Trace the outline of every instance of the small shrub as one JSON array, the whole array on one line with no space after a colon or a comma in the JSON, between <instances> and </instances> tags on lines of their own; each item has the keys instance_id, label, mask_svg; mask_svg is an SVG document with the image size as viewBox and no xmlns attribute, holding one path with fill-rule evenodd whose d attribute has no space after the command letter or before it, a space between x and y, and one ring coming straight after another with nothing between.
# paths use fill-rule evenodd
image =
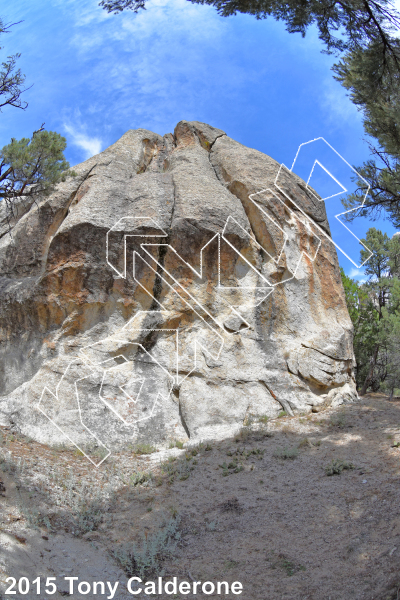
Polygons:
<instances>
[{"instance_id":1,"label":"small shrub","mask_svg":"<svg viewBox=\"0 0 400 600\"><path fill-rule=\"evenodd\" d=\"M205 447L205 451L211 451L212 449L212 445L209 443L207 443Z\"/></svg>"},{"instance_id":2,"label":"small shrub","mask_svg":"<svg viewBox=\"0 0 400 600\"><path fill-rule=\"evenodd\" d=\"M184 442L177 440L172 440L169 445L169 448L172 449L174 448L183 449L184 443Z\"/></svg>"},{"instance_id":3,"label":"small shrub","mask_svg":"<svg viewBox=\"0 0 400 600\"><path fill-rule=\"evenodd\" d=\"M95 457L99 458L100 460L104 460L109 454L109 450L105 447L104 446L100 446L94 451L92 455Z\"/></svg>"},{"instance_id":4,"label":"small shrub","mask_svg":"<svg viewBox=\"0 0 400 600\"><path fill-rule=\"evenodd\" d=\"M336 475L340 475L343 470L349 470L354 469L354 465L353 464L346 461L341 460L337 459L333 459L331 463L325 467L325 471L328 476Z\"/></svg>"},{"instance_id":5,"label":"small shrub","mask_svg":"<svg viewBox=\"0 0 400 600\"><path fill-rule=\"evenodd\" d=\"M271 566L274 568L280 568L284 570L288 576L292 576L296 573L300 571L305 571L306 569L302 564L298 564L291 560L283 554L278 554L278 560Z\"/></svg>"},{"instance_id":6,"label":"small shrub","mask_svg":"<svg viewBox=\"0 0 400 600\"><path fill-rule=\"evenodd\" d=\"M75 535L80 535L96 530L101 523L103 519L102 510L102 506L96 501L87 503L84 507L83 505L81 509L75 516L74 521L74 531Z\"/></svg>"},{"instance_id":7,"label":"small shrub","mask_svg":"<svg viewBox=\"0 0 400 600\"><path fill-rule=\"evenodd\" d=\"M298 449L295 447L291 448L286 447L282 448L277 448L274 453L274 457L282 459L295 459L298 455Z\"/></svg>"},{"instance_id":8,"label":"small shrub","mask_svg":"<svg viewBox=\"0 0 400 600\"><path fill-rule=\"evenodd\" d=\"M149 484L152 480L152 474L150 473L140 472L136 472L129 477L129 484L134 487L138 486L139 485L149 485Z\"/></svg>"},{"instance_id":9,"label":"small shrub","mask_svg":"<svg viewBox=\"0 0 400 600\"><path fill-rule=\"evenodd\" d=\"M156 452L156 448L153 446L149 444L139 444L134 448L133 452L138 455L143 455L150 454Z\"/></svg>"},{"instance_id":10,"label":"small shrub","mask_svg":"<svg viewBox=\"0 0 400 600\"><path fill-rule=\"evenodd\" d=\"M140 543L133 542L122 546L113 553L117 561L129 576L138 575L142 578L151 573L156 573L160 571L160 562L165 558L173 553L180 539L180 533L178 529L179 519L172 516L163 528L151 535L143 535Z\"/></svg>"},{"instance_id":11,"label":"small shrub","mask_svg":"<svg viewBox=\"0 0 400 600\"><path fill-rule=\"evenodd\" d=\"M331 416L329 420L329 422L330 426L335 427L342 428L346 427L347 423L346 420L346 416L343 411L339 413Z\"/></svg>"},{"instance_id":12,"label":"small shrub","mask_svg":"<svg viewBox=\"0 0 400 600\"><path fill-rule=\"evenodd\" d=\"M232 497L226 501L221 503L218 505L222 512L232 512L241 513L243 509L242 508L238 500L238 498L234 497Z\"/></svg>"},{"instance_id":13,"label":"small shrub","mask_svg":"<svg viewBox=\"0 0 400 600\"><path fill-rule=\"evenodd\" d=\"M187 453L184 460L177 460L176 457L169 457L167 461L161 464L161 470L163 474L167 475L168 483L172 484L176 479L183 481L189 478L191 472L194 468L192 465L192 461L193 457Z\"/></svg>"},{"instance_id":14,"label":"small shrub","mask_svg":"<svg viewBox=\"0 0 400 600\"><path fill-rule=\"evenodd\" d=\"M254 415L250 413L245 417L243 424L246 427L251 427L256 421L255 415Z\"/></svg>"},{"instance_id":15,"label":"small shrub","mask_svg":"<svg viewBox=\"0 0 400 600\"><path fill-rule=\"evenodd\" d=\"M266 438L272 438L274 434L273 432L265 430L260 430L253 433L252 439L255 441L261 441L265 439Z\"/></svg>"},{"instance_id":16,"label":"small shrub","mask_svg":"<svg viewBox=\"0 0 400 600\"><path fill-rule=\"evenodd\" d=\"M4 474L5 473L14 474L16 473L18 469L18 465L17 464L14 460L11 454L7 456L0 454L0 467Z\"/></svg>"},{"instance_id":17,"label":"small shrub","mask_svg":"<svg viewBox=\"0 0 400 600\"><path fill-rule=\"evenodd\" d=\"M280 411L277 418L279 418L286 417L288 413L287 412L286 410L281 410L283 411Z\"/></svg>"},{"instance_id":18,"label":"small shrub","mask_svg":"<svg viewBox=\"0 0 400 600\"><path fill-rule=\"evenodd\" d=\"M267 415L261 415L263 416L259 416L258 421L259 422L265 424L268 422L269 418Z\"/></svg>"},{"instance_id":19,"label":"small shrub","mask_svg":"<svg viewBox=\"0 0 400 600\"><path fill-rule=\"evenodd\" d=\"M60 443L52 446L51 445L51 450L55 452L60 452L58 453L70 451L72 449L69 447L64 443Z\"/></svg>"},{"instance_id":20,"label":"small shrub","mask_svg":"<svg viewBox=\"0 0 400 600\"><path fill-rule=\"evenodd\" d=\"M171 514L174 519L177 519L179 513L178 509L176 505L171 505L169 508L169 510Z\"/></svg>"},{"instance_id":21,"label":"small shrub","mask_svg":"<svg viewBox=\"0 0 400 600\"><path fill-rule=\"evenodd\" d=\"M234 439L236 443L242 442L246 442L252 434L253 433L251 429L245 426L244 425Z\"/></svg>"},{"instance_id":22,"label":"small shrub","mask_svg":"<svg viewBox=\"0 0 400 600\"><path fill-rule=\"evenodd\" d=\"M313 445L307 437L301 440L298 445L298 448L310 447Z\"/></svg>"},{"instance_id":23,"label":"small shrub","mask_svg":"<svg viewBox=\"0 0 400 600\"><path fill-rule=\"evenodd\" d=\"M238 459L234 459L234 460L228 463L228 465L225 461L223 464L218 466L223 469L222 476L226 476L243 471L244 469L243 465L238 462Z\"/></svg>"},{"instance_id":24,"label":"small shrub","mask_svg":"<svg viewBox=\"0 0 400 600\"><path fill-rule=\"evenodd\" d=\"M215 531L217 527L218 523L217 519L208 523L206 523L206 530L211 531Z\"/></svg>"},{"instance_id":25,"label":"small shrub","mask_svg":"<svg viewBox=\"0 0 400 600\"><path fill-rule=\"evenodd\" d=\"M228 450L226 454L228 455L226 456L239 456L245 459L246 460L251 457L255 456L259 459L261 459L264 454L265 450L264 449L256 448L246 451L244 447L242 448L239 447L235 450Z\"/></svg>"}]
</instances>

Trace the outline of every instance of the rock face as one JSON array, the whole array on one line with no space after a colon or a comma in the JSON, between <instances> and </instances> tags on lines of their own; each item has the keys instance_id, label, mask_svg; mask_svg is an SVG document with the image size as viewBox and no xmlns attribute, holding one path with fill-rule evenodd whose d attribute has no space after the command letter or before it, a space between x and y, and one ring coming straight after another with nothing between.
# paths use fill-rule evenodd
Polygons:
<instances>
[{"instance_id":1,"label":"rock face","mask_svg":"<svg viewBox=\"0 0 400 600\"><path fill-rule=\"evenodd\" d=\"M250 415L276 417L282 409L293 415L356 398L353 371L352 329L344 298L335 247L322 232L330 234L324 204L306 189L305 183L268 156L237 143L220 130L201 123L181 121L173 133L163 137L145 130L131 130L105 151L74 168L77 175L58 185L54 193L30 205L21 203L9 229L4 203L0 207L0 422L14 425L26 434L46 443L71 441L103 457L116 444L145 442L162 445L173 439L220 437L231 434ZM274 183L279 171L278 188Z\"/></svg>"}]
</instances>

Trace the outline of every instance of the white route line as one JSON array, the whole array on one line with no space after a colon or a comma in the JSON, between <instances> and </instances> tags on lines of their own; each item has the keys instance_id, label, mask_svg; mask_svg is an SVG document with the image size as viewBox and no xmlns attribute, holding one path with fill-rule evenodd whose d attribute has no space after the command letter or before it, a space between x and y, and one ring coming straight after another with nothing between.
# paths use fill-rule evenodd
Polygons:
<instances>
[{"instance_id":1,"label":"white route line","mask_svg":"<svg viewBox=\"0 0 400 600\"><path fill-rule=\"evenodd\" d=\"M278 171L274 184L284 196L300 210L307 219L311 221L326 238L333 243L338 250L357 268L361 268L371 257L373 253L340 219L341 216L352 212L358 210L363 207L370 189L370 186L366 180L348 163L344 157L337 152L323 137L319 137L304 143L300 144L290 170L282 163ZM283 168L287 169L289 173L293 173L293 169L302 147L317 141L322 140L366 185L367 189L361 204L349 210L338 213L335 217L342 226L371 254L359 265L353 261L343 249L334 241L332 237L328 234L310 217L305 213L293 199L288 196L278 184L277 182L282 169ZM345 191L347 191L345 187L318 161L316 161L343 189ZM310 180L311 174L308 180Z\"/></svg>"},{"instance_id":2,"label":"white route line","mask_svg":"<svg viewBox=\"0 0 400 600\"><path fill-rule=\"evenodd\" d=\"M106 400L102 394L104 380L108 371L112 368L103 370L102 380L99 392L99 397L103 402L125 425L130 426L151 417L158 402L159 395L163 400L167 400L170 395L174 383L174 379L166 369L140 344L136 342L129 342L123 338L123 340L119 339L115 336L112 340L121 343L139 347L156 365L162 369L169 379L172 379L167 396L164 396L159 392L156 399L153 404L150 414L140 418L128 421ZM142 384L135 400L124 389L126 384L117 387L128 397L135 405L138 400L145 381L143 378L137 378L132 381L142 380ZM115 357L101 363L97 363L96 366L101 367L102 363L114 361ZM124 355L117 355L122 358L127 362L129 362ZM148 330L144 329L139 331L155 331L153 330ZM83 379L90 377L90 375L82 378ZM84 348L92 347L90 345Z\"/></svg>"},{"instance_id":3,"label":"white route line","mask_svg":"<svg viewBox=\"0 0 400 600\"><path fill-rule=\"evenodd\" d=\"M80 406L79 395L77 387L77 383L83 378L78 379L74 382L75 392L78 408L74 410L79 414L79 419L81 424L87 431L97 442L102 447L107 450L107 454L97 463L87 454L83 448L66 433L61 428L42 408L40 405L43 401L43 397L46 391L57 401L59 402L59 389L65 377L68 370L77 360L77 358L69 363L65 371L56 387L55 394L46 386L44 388L42 392L41 397L37 406L38 409L71 443L77 447L94 466L99 467L111 453L109 449L84 423L82 419L82 415ZM94 371L89 376L93 375Z\"/></svg>"},{"instance_id":4,"label":"white route line","mask_svg":"<svg viewBox=\"0 0 400 600\"><path fill-rule=\"evenodd\" d=\"M196 337L194 341L194 367L186 376L181 379L179 377L179 357L178 359L177 382L178 385L192 373L196 369L197 361L197 346L198 346L215 360L218 360L224 344L224 339L193 307L188 301L179 294L178 290L173 286L155 269L145 261L143 257L134 252L134 272L133 277L136 282L149 296L155 300L164 312L167 312L165 308L160 301L156 299L150 293L135 276L136 257L139 257L175 294L177 294L181 301L185 303L197 316L206 326L215 337L219 338L219 348L217 354L213 354L209 347L205 347ZM217 326L219 329L224 329L205 308L184 288L173 277L169 272L166 272L171 279L184 291ZM251 326L239 315L241 320L245 322L248 327ZM163 268L153 257L151 257L157 265L161 266ZM149 315L154 311L147 311ZM150 257L151 255L143 248ZM177 332L180 330L177 327Z\"/></svg>"},{"instance_id":5,"label":"white route line","mask_svg":"<svg viewBox=\"0 0 400 600\"><path fill-rule=\"evenodd\" d=\"M329 199L348 191L335 177L329 170L316 159L314 162L312 169L308 178L306 187L309 191L317 200L322 201ZM321 198L314 194L313 190L309 184L311 178L316 164L318 164L343 190L337 193L327 197Z\"/></svg>"},{"instance_id":6,"label":"white route line","mask_svg":"<svg viewBox=\"0 0 400 600\"><path fill-rule=\"evenodd\" d=\"M156 222L152 217L121 217L114 225L106 234L106 260L110 267L122 278L126 278L126 268L127 264L126 255L126 246L128 237L141 237L145 238L152 237L168 237L168 235ZM117 227L121 222L126 220L130 220L143 222L144 221L148 221L152 223L155 229L163 231L161 234L124 234L124 269L121 273L109 260L109 234L114 231L115 232Z\"/></svg>"},{"instance_id":7,"label":"white route line","mask_svg":"<svg viewBox=\"0 0 400 600\"><path fill-rule=\"evenodd\" d=\"M263 216L274 224L281 233L284 240L278 256L272 256L233 216L229 215L221 233L216 233L200 250L200 271L196 270L191 264L184 260L170 244L159 244L141 243L140 247L157 266L158 270L152 267L137 251L133 252L133 279L161 308L156 311L138 311L121 330L105 339L86 346L79 351L88 368L92 369L92 373L74 381L80 423L97 442L107 450L107 455L97 463L77 444L59 426L40 406L46 390L59 402L59 388L74 360L69 364L56 388L55 395L45 386L37 407L50 421L61 432L97 467L112 453L83 422L77 383L93 376L100 369L103 373L98 398L127 426L152 417L160 396L164 401L170 396L174 382L179 385L196 369L198 347L214 359L218 359L224 346L224 339L217 329L227 331L206 309L150 252L147 248L165 246L199 278L203 280L203 252L216 239L218 244L218 274L217 297L249 328L249 324L230 302L225 299L221 293L226 290L247 291L262 291L267 295L251 306L258 306L273 292L274 288L295 278L304 255L314 262L321 245L321 239L311 230L312 235L319 241L313 256L306 251L302 251L291 277L275 284L272 283L239 252L226 236L226 229L231 221L252 239L258 250L264 251L269 258L278 264L281 258L288 240L288 235L277 222L266 213L254 197L267 191L289 210L292 216L309 229L311 223L348 258L356 267L360 268L312 218L291 198L283 190L277 183L283 168L292 173L300 151L303 146L319 140L323 141L367 184L367 191L361 205L334 216L370 254L361 267L373 254L338 217L363 207L370 185L355 170L325 139L321 137L299 145L291 170L281 163L274 182L275 187L305 216L305 222L285 204L283 200L270 188L266 188L249 196L249 200ZM113 342L135 345L148 355L166 374L172 382L166 397L158 392L149 415L131 422L124 419L114 407L102 396L103 386L107 371L102 365L118 358L128 361L123 354L97 363L93 362L87 352L89 348ZM218 344L218 352L213 354L213 350L208 340L207 345L196 336L194 340L194 367L184 377L180 378L179 365L179 328L173 329L131 327L134 321L148 315L168 315L168 311L142 284L136 276L136 266L138 258L142 262L191 309L206 326ZM106 262L117 274L119 278L126 278L127 262L127 237L147 238L154 237L169 237L152 217L121 217L106 234ZM121 338L121 332L129 329L130 333L139 332L174 332L176 337L176 379L139 343ZM250 286L221 286L221 237L264 283L266 287ZM110 236L112 232L123 234L123 272L110 262ZM123 233L123 225L130 221L152 227L161 233L147 234ZM316 159L307 181L307 189L316 197L309 185L314 169L317 164L346 192L346 188ZM138 401L146 379L138 377L132 381L142 381L136 400L123 389L127 384L118 387L127 398L134 403ZM199 308L214 325L214 327L199 314ZM197 309L182 296L182 292L193 302ZM174 286L166 280L165 275L174 282ZM325 199L331 198L343 192L339 192Z\"/></svg>"}]
</instances>

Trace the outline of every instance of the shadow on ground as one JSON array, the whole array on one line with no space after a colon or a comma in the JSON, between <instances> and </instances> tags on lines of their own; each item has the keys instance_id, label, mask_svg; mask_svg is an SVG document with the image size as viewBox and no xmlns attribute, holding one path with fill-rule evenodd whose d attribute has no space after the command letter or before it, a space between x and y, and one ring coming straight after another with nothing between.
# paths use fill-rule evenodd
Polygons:
<instances>
[{"instance_id":1,"label":"shadow on ground","mask_svg":"<svg viewBox=\"0 0 400 600\"><path fill-rule=\"evenodd\" d=\"M111 572L115 578L141 573L145 581L160 575L186 580L241 582L243 586L242 600L397 600L400 595L400 446L400 401L389 402L382 396L371 394L355 404L303 417L285 417L266 423L254 423L235 438L180 451L175 448L161 463L157 453L140 456L131 452L118 454L98 469L91 468L85 458L71 451L52 450L5 430L3 444L3 478L6 491L2 503L4 535L26 537L24 544L15 537L13 543L1 549L4 575L21 568L13 559L22 548L28 557L40 557L40 569L50 565L51 547L53 555L63 538L68 538L69 569L76 569L85 546L95 552L88 556L85 573ZM29 540L30 530L42 541L42 549ZM216 598L221 596L200 594L196 597Z\"/></svg>"}]
</instances>

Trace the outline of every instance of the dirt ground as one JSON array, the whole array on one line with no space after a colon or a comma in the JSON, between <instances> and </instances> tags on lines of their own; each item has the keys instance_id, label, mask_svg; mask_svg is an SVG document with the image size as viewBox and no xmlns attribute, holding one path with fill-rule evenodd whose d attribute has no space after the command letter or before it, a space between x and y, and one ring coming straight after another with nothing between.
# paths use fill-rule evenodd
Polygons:
<instances>
[{"instance_id":1,"label":"dirt ground","mask_svg":"<svg viewBox=\"0 0 400 600\"><path fill-rule=\"evenodd\" d=\"M107 459L97 470L79 453L61 448L51 449L3 428L0 450L0 521L0 591L4 594L6 576L20 577L25 568L28 576L73 573L85 567L82 575L123 579L142 572L144 582L162 575L166 581L174 576L180 581L242 582L243 594L225 596L250 600L400 600L400 399L388 402L384 396L372 393L354 404L302 417L284 417L265 423L251 423L234 439L140 456L130 450ZM195 596L163 594L159 598L190 598ZM73 598L98 598L107 596L74 594ZM142 595L120 594L119 598L146 597ZM199 593L197 597L217 598L222 596ZM39 598L59 598L67 593L62 589L60 594Z\"/></svg>"}]
</instances>

